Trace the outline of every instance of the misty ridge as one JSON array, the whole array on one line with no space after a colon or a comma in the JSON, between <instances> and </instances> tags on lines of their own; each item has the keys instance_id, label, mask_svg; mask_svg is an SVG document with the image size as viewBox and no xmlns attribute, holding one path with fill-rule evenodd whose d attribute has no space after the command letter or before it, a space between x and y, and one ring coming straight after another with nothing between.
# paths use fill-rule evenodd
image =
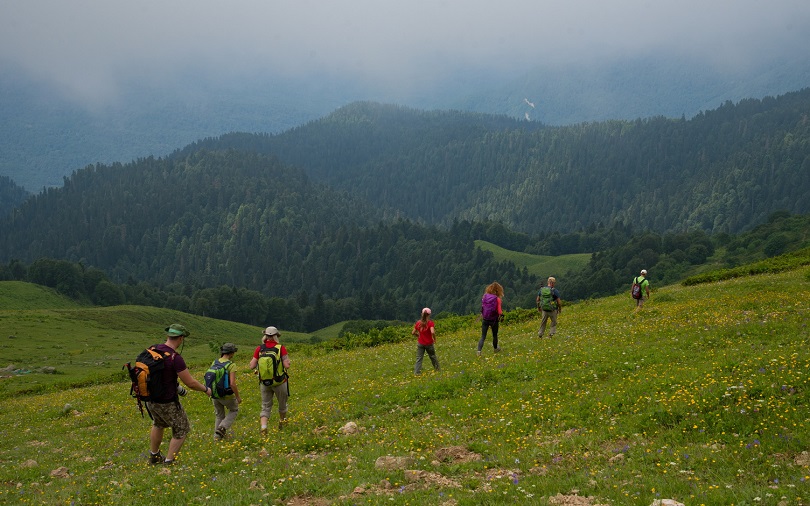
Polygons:
<instances>
[{"instance_id":1,"label":"misty ridge","mask_svg":"<svg viewBox=\"0 0 810 506\"><path fill-rule=\"evenodd\" d=\"M0 75L0 107L4 112L0 142L0 173L33 194L45 187L62 186L64 177L87 164L125 162L147 156L163 156L192 142L232 132L277 134L322 118L350 102L368 100L427 110L456 110L508 116L529 123L559 126L598 121L642 119L661 116L687 119L730 101L777 96L810 85L810 61L785 51L781 59L743 68L723 68L662 54L586 66L561 64L536 66L519 75L460 70L449 77L425 78L425 83L381 88L360 81L326 75L313 75L295 80L256 73L251 78L230 81L187 72L163 84L142 79L123 84L116 99L97 103L77 102L52 85L30 79L21 69Z\"/></svg>"}]
</instances>

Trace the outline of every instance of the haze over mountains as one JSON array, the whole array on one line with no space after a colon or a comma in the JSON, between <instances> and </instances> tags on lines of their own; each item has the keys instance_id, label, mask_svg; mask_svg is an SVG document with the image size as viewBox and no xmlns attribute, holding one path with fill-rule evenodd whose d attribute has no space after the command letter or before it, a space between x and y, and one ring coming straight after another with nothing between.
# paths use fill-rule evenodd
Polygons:
<instances>
[{"instance_id":1,"label":"haze over mountains","mask_svg":"<svg viewBox=\"0 0 810 506\"><path fill-rule=\"evenodd\" d=\"M459 110L498 114L551 126L616 119L632 119L658 116L691 118L699 112L720 107L724 102L778 95L810 85L810 60L789 55L754 67L727 69L660 55L582 66L561 64L537 66L517 76L485 73L472 70L434 81L429 89L405 91L397 88L386 89L327 75L288 80L259 74L232 80L190 75L159 85L136 80L121 85L118 99L90 107L67 96L55 85L33 79L20 69L0 75L0 107L4 117L0 125L0 173L32 193L45 187L61 185L65 176L87 164L125 162L144 156L163 156L193 141L230 132L256 132L277 133L323 117L352 101L369 100L424 109Z\"/></svg>"}]
</instances>

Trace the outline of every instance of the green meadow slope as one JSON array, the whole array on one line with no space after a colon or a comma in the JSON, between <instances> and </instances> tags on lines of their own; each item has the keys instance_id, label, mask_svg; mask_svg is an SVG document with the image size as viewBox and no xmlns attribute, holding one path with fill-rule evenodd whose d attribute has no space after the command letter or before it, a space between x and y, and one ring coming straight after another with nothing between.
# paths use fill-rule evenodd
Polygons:
<instances>
[{"instance_id":1,"label":"green meadow slope","mask_svg":"<svg viewBox=\"0 0 810 506\"><path fill-rule=\"evenodd\" d=\"M476 246L493 254L496 261L511 261L519 268L526 267L530 274L540 276L543 280L550 276L560 276L570 271L577 271L583 269L591 259L591 253L568 254L555 256L537 255L512 251L483 240L475 240Z\"/></svg>"},{"instance_id":2,"label":"green meadow slope","mask_svg":"<svg viewBox=\"0 0 810 506\"><path fill-rule=\"evenodd\" d=\"M481 359L474 354L481 327L474 319L457 317L436 322L441 372L433 372L427 359L422 376L413 376L414 341L329 353L315 347L291 344L290 422L283 432L262 438L258 432L259 391L246 367L257 329L184 316L190 329L207 328L200 340L229 337L243 345L236 357L244 401L231 436L219 444L212 439L213 412L209 400L195 391L182 401L194 426L176 465L170 468L152 468L146 463L148 420L138 414L123 376L113 383L1 399L0 422L6 436L0 442L0 503L7 504L392 504L649 504L668 497L686 504L806 504L810 495L810 452L808 321L810 314L810 266L779 273L744 277L699 285L658 287L642 313L634 314L627 294L565 307L554 339L536 339L538 320L533 311L510 312L500 331L501 353L494 355L489 337ZM81 326L91 329L84 338L74 332L59 356L79 348L79 357L115 363L133 354L176 314L128 307L100 310L76 324L66 312L38 312L26 331L33 336ZM205 346L192 338L184 353L196 357L192 372L198 378L204 373ZM27 311L2 311L2 336L8 320L25 321ZM352 421L358 432L343 428Z\"/></svg>"}]
</instances>

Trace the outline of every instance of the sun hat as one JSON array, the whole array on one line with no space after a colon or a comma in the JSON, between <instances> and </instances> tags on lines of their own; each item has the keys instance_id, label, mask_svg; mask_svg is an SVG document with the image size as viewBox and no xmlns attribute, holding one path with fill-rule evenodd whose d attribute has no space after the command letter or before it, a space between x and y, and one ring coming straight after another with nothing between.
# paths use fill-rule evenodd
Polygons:
<instances>
[{"instance_id":1,"label":"sun hat","mask_svg":"<svg viewBox=\"0 0 810 506\"><path fill-rule=\"evenodd\" d=\"M422 309L422 314L428 313L426 314L430 315L431 313L431 309L427 307L426 307Z\"/></svg>"},{"instance_id":2,"label":"sun hat","mask_svg":"<svg viewBox=\"0 0 810 506\"><path fill-rule=\"evenodd\" d=\"M171 324L170 326L166 327L165 331L168 336L181 336L186 337L190 335L189 331L182 325L178 324Z\"/></svg>"},{"instance_id":3,"label":"sun hat","mask_svg":"<svg viewBox=\"0 0 810 506\"><path fill-rule=\"evenodd\" d=\"M225 354L235 353L238 351L238 347L233 343L228 342L228 343L223 344L220 349L220 353Z\"/></svg>"},{"instance_id":4,"label":"sun hat","mask_svg":"<svg viewBox=\"0 0 810 506\"><path fill-rule=\"evenodd\" d=\"M281 335L277 328L273 326L270 326L265 329L263 337L263 340L267 340L265 338L269 337L280 336Z\"/></svg>"}]
</instances>

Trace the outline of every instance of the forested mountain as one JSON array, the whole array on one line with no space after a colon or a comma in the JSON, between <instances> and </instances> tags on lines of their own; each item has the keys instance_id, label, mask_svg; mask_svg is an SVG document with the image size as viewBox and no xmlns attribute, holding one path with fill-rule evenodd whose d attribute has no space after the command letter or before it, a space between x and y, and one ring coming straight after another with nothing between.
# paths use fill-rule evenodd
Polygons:
<instances>
[{"instance_id":1,"label":"forested mountain","mask_svg":"<svg viewBox=\"0 0 810 506\"><path fill-rule=\"evenodd\" d=\"M52 188L30 199L0 224L1 259L31 262L41 257L65 259L104 270L114 282L147 281L162 287L174 283L196 287L229 286L250 289L269 297L288 297L306 294L304 303L326 299L340 302L340 317L412 318L422 306L431 305L438 311L464 313L475 309L476 296L494 279L508 279L509 303L529 304L537 280L510 264L493 262L492 255L475 249L472 239L398 220L387 220L353 196L311 183L303 172L264 155L239 151L197 151L185 157L140 160L129 164L99 165L75 172L62 188ZM366 315L363 309L375 303L382 315Z\"/></svg>"},{"instance_id":2,"label":"forested mountain","mask_svg":"<svg viewBox=\"0 0 810 506\"><path fill-rule=\"evenodd\" d=\"M571 231L596 223L622 222L659 232L696 229L735 233L761 223L775 210L810 213L810 88L778 97L729 103L690 119L651 118L646 120L587 123L565 127L543 127L502 117L456 112L427 112L366 102L349 105L326 117L278 135L230 134L193 144L177 154L183 156L197 149L233 149L273 154L285 162L304 169L316 181L351 192L381 208L393 208L408 217L426 223L447 225L456 219L501 221L516 230L534 234L550 230Z\"/></svg>"},{"instance_id":3,"label":"forested mountain","mask_svg":"<svg viewBox=\"0 0 810 506\"><path fill-rule=\"evenodd\" d=\"M253 290L265 297L300 298L299 308L312 304L330 309L329 318L412 318L424 304L440 311L463 313L476 310L476 297L487 283L499 279L507 289L506 306L531 307L538 279L473 247L473 239L485 239L510 248L536 253L594 252L621 244L621 251L594 255L594 260L569 294L578 298L613 292L639 264L656 268L670 282L707 258L713 247L706 233L735 233L761 223L777 209L803 215L810 212L810 89L778 97L730 103L689 120L659 118L553 127L498 116L450 111L423 111L368 102L353 103L324 118L280 134L231 134L198 142L163 158L144 158L131 163L91 166L74 172L61 188L50 188L24 202L0 221L0 262L33 262L42 257L67 260L104 271L114 283L149 282L173 294L200 295L186 304L202 314L234 314L216 305L221 298L199 289ZM637 230L652 233L642 243L627 242Z\"/></svg>"},{"instance_id":4,"label":"forested mountain","mask_svg":"<svg viewBox=\"0 0 810 506\"><path fill-rule=\"evenodd\" d=\"M16 67L0 73L0 175L8 176L31 192L38 192L45 186L61 186L63 178L77 168L96 163L128 162L139 157L163 156L198 139L230 132L281 132L323 116L354 100L371 100L423 109L455 110L499 114L522 120L527 112L532 120L548 125L565 125L608 120L632 120L660 116L690 119L729 100L735 102L753 97L775 96L810 86L810 61L799 49L797 57L787 47L780 57L735 71L655 52L642 57L601 62L588 65L565 63L526 68L525 74L509 75L481 71L450 75L444 82L426 78L431 87L406 94L394 87L380 89L327 75L288 80L258 70L248 75L212 77L189 72L163 83L151 74L123 81L116 97L90 104L76 101L58 86L50 85ZM526 106L525 97L537 103L536 109Z\"/></svg>"},{"instance_id":5,"label":"forested mountain","mask_svg":"<svg viewBox=\"0 0 810 506\"><path fill-rule=\"evenodd\" d=\"M17 185L7 176L0 176L0 216L3 216L14 208L21 204L29 195L25 190L25 189Z\"/></svg>"}]
</instances>

